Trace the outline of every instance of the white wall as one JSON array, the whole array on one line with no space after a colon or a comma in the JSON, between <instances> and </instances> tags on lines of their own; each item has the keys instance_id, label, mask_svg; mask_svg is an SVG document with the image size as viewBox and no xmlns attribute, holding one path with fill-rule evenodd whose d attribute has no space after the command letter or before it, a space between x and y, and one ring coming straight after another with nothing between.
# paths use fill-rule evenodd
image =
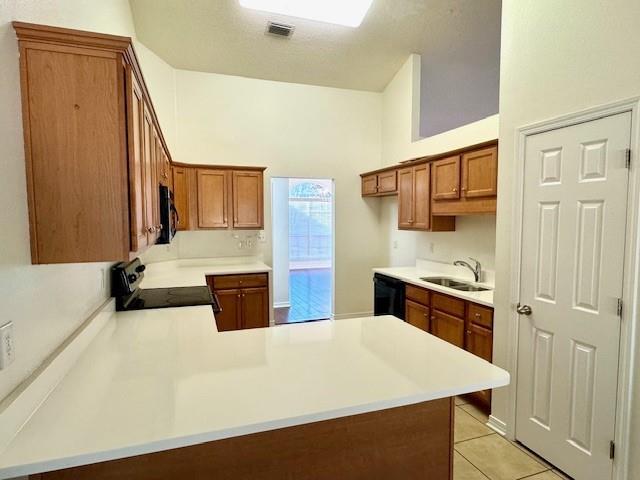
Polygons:
<instances>
[{"instance_id":1,"label":"white wall","mask_svg":"<svg viewBox=\"0 0 640 480\"><path fill-rule=\"evenodd\" d=\"M0 136L1 153L0 201L4 208L0 209L0 223L2 227L0 257L0 325L12 320L14 324L16 352L16 361L0 373L0 399L4 398L71 334L107 297L108 277L106 273L110 265L105 263L31 266L30 258L25 170L19 80L18 49L14 31L10 23L15 20L129 36L134 34L133 21L127 0L112 0L97 2L74 0L1 0L0 5ZM156 81L156 73L144 71L154 95L159 88L152 88ZM150 52L140 58L144 69L154 58Z\"/></svg>"},{"instance_id":2,"label":"white wall","mask_svg":"<svg viewBox=\"0 0 640 480\"><path fill-rule=\"evenodd\" d=\"M420 116L420 56L411 55L383 93L382 146L382 166L392 165L400 161L427 155L440 153L498 138L498 114L438 135L418 140ZM381 226L384 236L384 264L394 266L415 264L416 257L448 262L464 256L472 256L478 259L485 268L493 269L495 262L495 216L457 217L455 232L421 232L401 231L397 230L397 197L382 199L371 199L370 202L381 202Z\"/></svg>"},{"instance_id":3,"label":"white wall","mask_svg":"<svg viewBox=\"0 0 640 480\"><path fill-rule=\"evenodd\" d=\"M512 178L516 128L538 121L621 99L640 95L640 62L637 55L640 50L640 3L636 0L612 0L604 2L573 0L503 0L500 105L500 156L497 228L496 282L496 311L494 337L494 362L506 365L506 330L510 320L509 289L513 281L510 270L511 209L513 196ZM633 421L632 468L629 478L640 478L640 411L635 404ZM506 412L506 390L500 389L493 398L493 414L504 421ZM636 376L640 375L640 365L636 365Z\"/></svg>"},{"instance_id":4,"label":"white wall","mask_svg":"<svg viewBox=\"0 0 640 480\"><path fill-rule=\"evenodd\" d=\"M230 76L177 70L176 75L177 147L173 157L187 163L267 166L265 177L265 232L267 241L261 248L267 263L271 263L271 232L270 177L335 178L336 212L336 314L348 314L372 311L371 268L380 262L381 243L378 219L379 205L364 201L360 195L360 173L380 166L381 112L381 95L374 93L267 81Z\"/></svg>"}]
</instances>

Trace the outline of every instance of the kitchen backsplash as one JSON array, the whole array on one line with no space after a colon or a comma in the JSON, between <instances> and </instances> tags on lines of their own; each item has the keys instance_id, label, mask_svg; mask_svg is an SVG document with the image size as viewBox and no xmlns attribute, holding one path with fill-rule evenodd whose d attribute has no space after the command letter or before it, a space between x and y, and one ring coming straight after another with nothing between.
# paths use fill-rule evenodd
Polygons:
<instances>
[{"instance_id":1,"label":"kitchen backsplash","mask_svg":"<svg viewBox=\"0 0 640 480\"><path fill-rule=\"evenodd\" d=\"M170 245L157 245L148 249L141 257L143 263L150 263L181 258L210 258L243 256L262 257L265 245L259 238L259 232L254 230L234 230L232 231L184 231L178 232Z\"/></svg>"}]
</instances>

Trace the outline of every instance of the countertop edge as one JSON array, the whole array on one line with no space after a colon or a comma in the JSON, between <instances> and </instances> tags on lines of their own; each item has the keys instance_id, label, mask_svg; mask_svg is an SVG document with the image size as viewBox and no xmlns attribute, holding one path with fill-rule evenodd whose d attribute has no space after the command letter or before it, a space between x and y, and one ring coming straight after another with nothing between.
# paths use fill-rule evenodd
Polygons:
<instances>
[{"instance_id":1,"label":"countertop edge","mask_svg":"<svg viewBox=\"0 0 640 480\"><path fill-rule=\"evenodd\" d=\"M498 388L508 385L510 381L510 375L505 371L501 378L453 389L401 398L353 406L295 417L285 418L238 427L209 432L204 432L181 437L161 439L147 443L123 447L118 449L94 452L70 457L51 459L40 462L16 466L0 467L0 478L8 479L14 477L34 474L103 462L191 446L203 443L290 427L366 413L411 405L419 403L451 397L490 388Z\"/></svg>"},{"instance_id":2,"label":"countertop edge","mask_svg":"<svg viewBox=\"0 0 640 480\"><path fill-rule=\"evenodd\" d=\"M393 267L377 267L372 269L373 273L378 273L389 276L413 285L448 295L474 303L489 307L494 308L494 303L486 300L477 298L460 291L416 279L412 277L392 272ZM443 276L448 276L450 275L445 275L437 274Z\"/></svg>"}]
</instances>

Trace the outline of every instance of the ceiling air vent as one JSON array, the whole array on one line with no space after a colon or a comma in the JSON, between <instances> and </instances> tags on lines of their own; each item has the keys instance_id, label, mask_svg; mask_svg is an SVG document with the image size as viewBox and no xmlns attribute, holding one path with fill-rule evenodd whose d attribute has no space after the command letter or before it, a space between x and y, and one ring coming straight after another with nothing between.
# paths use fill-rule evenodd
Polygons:
<instances>
[{"instance_id":1,"label":"ceiling air vent","mask_svg":"<svg viewBox=\"0 0 640 480\"><path fill-rule=\"evenodd\" d=\"M292 35L295 28L294 26L280 23L272 22L268 22L267 27L266 33L272 35L283 37L289 37Z\"/></svg>"}]
</instances>

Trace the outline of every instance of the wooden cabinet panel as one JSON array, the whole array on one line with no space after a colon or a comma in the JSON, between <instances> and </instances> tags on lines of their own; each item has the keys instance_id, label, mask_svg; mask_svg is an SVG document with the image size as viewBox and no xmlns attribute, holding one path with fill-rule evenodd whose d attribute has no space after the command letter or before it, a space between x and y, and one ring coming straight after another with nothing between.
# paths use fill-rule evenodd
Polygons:
<instances>
[{"instance_id":1,"label":"wooden cabinet panel","mask_svg":"<svg viewBox=\"0 0 640 480\"><path fill-rule=\"evenodd\" d=\"M242 228L259 229L263 228L263 176L262 172L248 171L232 171L233 185L233 228Z\"/></svg>"},{"instance_id":2,"label":"wooden cabinet panel","mask_svg":"<svg viewBox=\"0 0 640 480\"><path fill-rule=\"evenodd\" d=\"M456 317L437 310L436 311L432 305L431 316L431 331L433 334L446 341L461 348L465 348L465 323L463 318Z\"/></svg>"},{"instance_id":3,"label":"wooden cabinet panel","mask_svg":"<svg viewBox=\"0 0 640 480\"><path fill-rule=\"evenodd\" d=\"M143 153L143 133L144 99L140 86L129 66L126 70L127 88L127 128L128 132L129 190L130 225L131 237L131 252L139 252L148 245L148 237L146 215L145 181Z\"/></svg>"},{"instance_id":4,"label":"wooden cabinet panel","mask_svg":"<svg viewBox=\"0 0 640 480\"><path fill-rule=\"evenodd\" d=\"M407 299L405 302L405 316L407 323L408 323L427 332L430 332L430 308L428 307Z\"/></svg>"},{"instance_id":5,"label":"wooden cabinet panel","mask_svg":"<svg viewBox=\"0 0 640 480\"><path fill-rule=\"evenodd\" d=\"M411 168L400 169L398 173L398 203L399 207L398 216L398 224L399 228L412 228L414 221L414 200L414 190L413 169Z\"/></svg>"},{"instance_id":6,"label":"wooden cabinet panel","mask_svg":"<svg viewBox=\"0 0 640 480\"><path fill-rule=\"evenodd\" d=\"M460 156L451 157L436 161L432 163L433 174L432 177L432 196L433 200L447 200L460 198Z\"/></svg>"},{"instance_id":7,"label":"wooden cabinet panel","mask_svg":"<svg viewBox=\"0 0 640 480\"><path fill-rule=\"evenodd\" d=\"M198 217L198 227L204 229L225 229L229 227L228 217L229 201L229 187L228 172L224 170L202 169L197 169L197 195Z\"/></svg>"},{"instance_id":8,"label":"wooden cabinet panel","mask_svg":"<svg viewBox=\"0 0 640 480\"><path fill-rule=\"evenodd\" d=\"M241 328L245 329L269 327L269 296L267 287L261 287L259 288L246 288L242 290L242 315Z\"/></svg>"},{"instance_id":9,"label":"wooden cabinet panel","mask_svg":"<svg viewBox=\"0 0 640 480\"><path fill-rule=\"evenodd\" d=\"M125 76L117 55L106 52L101 56L93 56L90 51L77 49L72 52L65 51L63 46L33 44L28 49L21 42L20 51L24 128L32 254L32 263L61 263L121 260L127 257L131 241L128 214L128 188L126 148Z\"/></svg>"},{"instance_id":10,"label":"wooden cabinet panel","mask_svg":"<svg viewBox=\"0 0 640 480\"><path fill-rule=\"evenodd\" d=\"M413 168L414 192L413 200L414 206L414 218L413 229L429 230L430 226L430 164L424 164Z\"/></svg>"},{"instance_id":11,"label":"wooden cabinet panel","mask_svg":"<svg viewBox=\"0 0 640 480\"><path fill-rule=\"evenodd\" d=\"M430 294L429 290L425 289L412 285L406 283L405 294L406 298L408 299L426 306L430 306Z\"/></svg>"},{"instance_id":12,"label":"wooden cabinet panel","mask_svg":"<svg viewBox=\"0 0 640 480\"><path fill-rule=\"evenodd\" d=\"M497 147L487 148L462 155L462 195L467 198L493 196L497 195Z\"/></svg>"},{"instance_id":13,"label":"wooden cabinet panel","mask_svg":"<svg viewBox=\"0 0 640 480\"><path fill-rule=\"evenodd\" d=\"M178 213L177 230L189 230L191 226L190 219L191 202L193 201L189 180L189 169L175 166L177 167L173 167L173 183L174 205Z\"/></svg>"},{"instance_id":14,"label":"wooden cabinet panel","mask_svg":"<svg viewBox=\"0 0 640 480\"><path fill-rule=\"evenodd\" d=\"M241 328L241 290L237 289L232 290L216 290L215 292L219 301L222 311L215 314L215 318L218 331L229 331L236 330Z\"/></svg>"},{"instance_id":15,"label":"wooden cabinet panel","mask_svg":"<svg viewBox=\"0 0 640 480\"><path fill-rule=\"evenodd\" d=\"M471 303L468 303L467 310L467 319L471 322L478 325L491 329L493 325L493 308L486 307Z\"/></svg>"},{"instance_id":16,"label":"wooden cabinet panel","mask_svg":"<svg viewBox=\"0 0 640 480\"><path fill-rule=\"evenodd\" d=\"M433 308L452 315L464 318L465 314L465 301L451 296L435 292L432 292L431 297L431 305Z\"/></svg>"},{"instance_id":17,"label":"wooden cabinet panel","mask_svg":"<svg viewBox=\"0 0 640 480\"><path fill-rule=\"evenodd\" d=\"M492 330L470 323L467 327L466 334L466 350L490 362L492 361L492 344L493 334Z\"/></svg>"},{"instance_id":18,"label":"wooden cabinet panel","mask_svg":"<svg viewBox=\"0 0 640 480\"><path fill-rule=\"evenodd\" d=\"M145 206L145 228L147 232L148 245L154 245L157 238L155 223L155 211L154 202L156 198L154 194L155 180L154 168L155 154L155 145L153 133L153 121L147 108L145 105L143 120L143 159Z\"/></svg>"},{"instance_id":19,"label":"wooden cabinet panel","mask_svg":"<svg viewBox=\"0 0 640 480\"><path fill-rule=\"evenodd\" d=\"M372 196L377 194L377 175L373 174L373 175L366 176L361 178L361 192L362 196Z\"/></svg>"},{"instance_id":20,"label":"wooden cabinet panel","mask_svg":"<svg viewBox=\"0 0 640 480\"><path fill-rule=\"evenodd\" d=\"M397 170L392 171L384 172L377 175L377 192L380 194L387 194L397 192Z\"/></svg>"}]
</instances>

